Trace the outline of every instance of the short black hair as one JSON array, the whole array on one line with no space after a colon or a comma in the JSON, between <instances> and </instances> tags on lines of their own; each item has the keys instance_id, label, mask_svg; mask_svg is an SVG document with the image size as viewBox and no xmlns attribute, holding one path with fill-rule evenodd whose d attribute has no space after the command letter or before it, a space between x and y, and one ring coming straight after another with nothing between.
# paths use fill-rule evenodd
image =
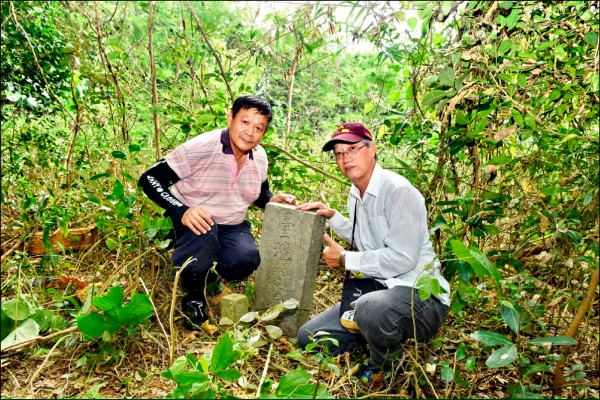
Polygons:
<instances>
[{"instance_id":1,"label":"short black hair","mask_svg":"<svg viewBox=\"0 0 600 400\"><path fill-rule=\"evenodd\" d=\"M240 110L245 109L251 109L253 108L258 110L259 114L263 115L267 117L269 123L271 122L273 116L271 107L269 103L265 100L263 98L252 95L245 95L237 98L234 102L232 108L232 117L234 118Z\"/></svg>"}]
</instances>

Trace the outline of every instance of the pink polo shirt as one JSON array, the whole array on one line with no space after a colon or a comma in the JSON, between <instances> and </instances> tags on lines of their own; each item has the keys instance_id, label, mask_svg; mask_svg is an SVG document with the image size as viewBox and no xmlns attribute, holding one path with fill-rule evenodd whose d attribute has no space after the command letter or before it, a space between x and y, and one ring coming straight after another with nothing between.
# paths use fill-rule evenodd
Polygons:
<instances>
[{"instance_id":1,"label":"pink polo shirt","mask_svg":"<svg viewBox=\"0 0 600 400\"><path fill-rule=\"evenodd\" d=\"M262 182L267 179L268 160L264 148L259 145L252 150L247 157L245 164L239 172L231 147L228 130L219 129L199 135L177 147L165 157L168 164L177 174L180 180L172 186L172 193L185 204L191 207L198 205L205 207L211 214L213 221L217 224L232 225L242 223L245 218L248 208L259 196Z\"/></svg>"}]
</instances>

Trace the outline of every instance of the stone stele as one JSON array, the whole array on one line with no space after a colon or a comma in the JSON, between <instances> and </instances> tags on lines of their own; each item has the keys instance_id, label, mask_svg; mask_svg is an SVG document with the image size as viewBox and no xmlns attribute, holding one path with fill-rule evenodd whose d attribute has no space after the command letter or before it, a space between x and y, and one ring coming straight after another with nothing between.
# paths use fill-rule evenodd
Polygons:
<instances>
[{"instance_id":1,"label":"stone stele","mask_svg":"<svg viewBox=\"0 0 600 400\"><path fill-rule=\"evenodd\" d=\"M325 218L317 216L315 212L299 211L293 206L277 203L267 203L265 213L259 248L261 259L261 263L257 271L255 279L255 291L256 295L254 309L260 313L275 305L290 299L296 299L299 303L297 308L292 310L286 310L274 321L288 337L295 337L300 326L307 321L312 307L315 284L325 228Z\"/></svg>"}]
</instances>

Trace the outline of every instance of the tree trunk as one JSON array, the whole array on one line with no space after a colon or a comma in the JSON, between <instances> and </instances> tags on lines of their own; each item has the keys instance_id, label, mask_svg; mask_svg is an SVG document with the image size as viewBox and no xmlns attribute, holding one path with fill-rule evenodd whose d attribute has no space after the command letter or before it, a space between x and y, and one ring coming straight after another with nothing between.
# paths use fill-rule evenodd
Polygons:
<instances>
[{"instance_id":1,"label":"tree trunk","mask_svg":"<svg viewBox=\"0 0 600 400\"><path fill-rule=\"evenodd\" d=\"M148 49L150 61L151 75L153 114L153 119L156 151L156 160L160 160L162 158L161 153L161 138L159 122L158 102L157 87L156 70L153 47L153 29L154 11L153 2L149 0L148 5L149 16L148 27L148 34L149 40L148 45Z\"/></svg>"}]
</instances>

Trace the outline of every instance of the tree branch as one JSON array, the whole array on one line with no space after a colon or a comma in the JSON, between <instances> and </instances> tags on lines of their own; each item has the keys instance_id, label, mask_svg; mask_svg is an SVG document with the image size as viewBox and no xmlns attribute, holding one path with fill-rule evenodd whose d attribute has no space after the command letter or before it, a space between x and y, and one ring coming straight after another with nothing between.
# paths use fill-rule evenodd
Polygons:
<instances>
[{"instance_id":1,"label":"tree branch","mask_svg":"<svg viewBox=\"0 0 600 400\"><path fill-rule=\"evenodd\" d=\"M193 9L189 1L185 1L191 14L195 21L204 41L215 58L219 68L222 77L227 89L230 96L232 103L235 99L225 72L220 58L218 53L211 44L208 37L205 32L201 23Z\"/></svg>"},{"instance_id":2,"label":"tree branch","mask_svg":"<svg viewBox=\"0 0 600 400\"><path fill-rule=\"evenodd\" d=\"M269 143L260 143L264 147L270 147L282 152L294 160L309 168L310 168L320 173L325 176L330 178L338 182L351 187L351 183L343 180L329 173L318 167L312 165L290 153L290 152L277 145Z\"/></svg>"}]
</instances>

